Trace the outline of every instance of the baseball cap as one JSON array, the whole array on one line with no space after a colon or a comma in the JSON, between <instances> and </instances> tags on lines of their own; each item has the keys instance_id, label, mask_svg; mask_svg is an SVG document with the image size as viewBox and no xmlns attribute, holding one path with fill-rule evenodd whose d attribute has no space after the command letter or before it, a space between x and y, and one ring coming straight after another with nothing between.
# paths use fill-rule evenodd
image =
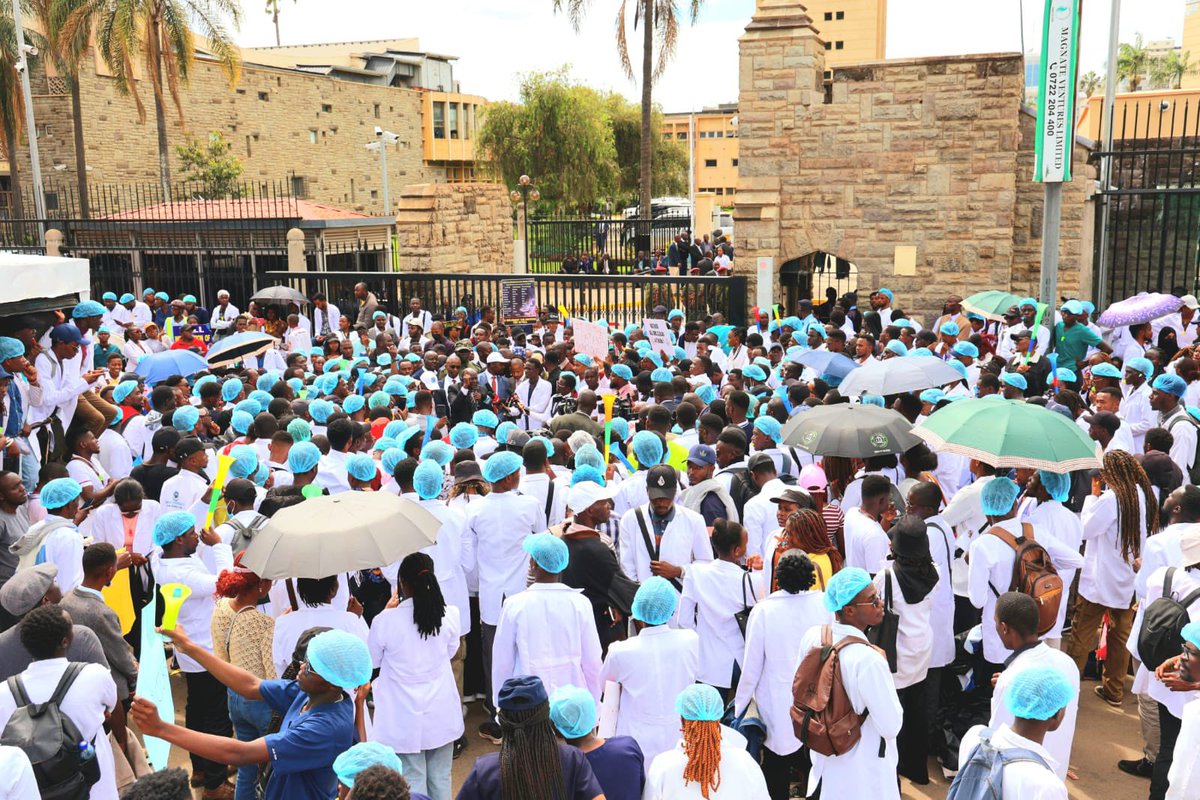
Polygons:
<instances>
[{"instance_id":1,"label":"baseball cap","mask_svg":"<svg viewBox=\"0 0 1200 800\"><path fill-rule=\"evenodd\" d=\"M1117 414L1110 411L1100 411L1094 414L1085 415L1084 420L1090 424L1096 424L1112 433L1118 430L1121 425L1121 421Z\"/></svg>"},{"instance_id":2,"label":"baseball cap","mask_svg":"<svg viewBox=\"0 0 1200 800\"><path fill-rule=\"evenodd\" d=\"M664 464L660 464L653 467L648 471L646 481L648 498L652 500L656 499L675 498L678 484L675 468Z\"/></svg>"},{"instance_id":3,"label":"baseball cap","mask_svg":"<svg viewBox=\"0 0 1200 800\"><path fill-rule=\"evenodd\" d=\"M704 444L696 444L691 447L687 457L688 463L709 466L716 464L716 456L715 451L711 446Z\"/></svg>"},{"instance_id":4,"label":"baseball cap","mask_svg":"<svg viewBox=\"0 0 1200 800\"><path fill-rule=\"evenodd\" d=\"M793 488L789 488L782 493L778 498L771 498L771 503L779 504L784 502L803 505L808 505L811 499L804 491Z\"/></svg>"},{"instance_id":5,"label":"baseball cap","mask_svg":"<svg viewBox=\"0 0 1200 800\"><path fill-rule=\"evenodd\" d=\"M603 500L611 499L615 493L616 485L603 486L591 481L583 481L571 487L567 497L567 504L572 511L579 512Z\"/></svg>"},{"instance_id":6,"label":"baseball cap","mask_svg":"<svg viewBox=\"0 0 1200 800\"><path fill-rule=\"evenodd\" d=\"M71 343L82 343L82 336L80 330L76 325L69 323L63 323L53 327L50 332L50 337L52 342Z\"/></svg>"}]
</instances>

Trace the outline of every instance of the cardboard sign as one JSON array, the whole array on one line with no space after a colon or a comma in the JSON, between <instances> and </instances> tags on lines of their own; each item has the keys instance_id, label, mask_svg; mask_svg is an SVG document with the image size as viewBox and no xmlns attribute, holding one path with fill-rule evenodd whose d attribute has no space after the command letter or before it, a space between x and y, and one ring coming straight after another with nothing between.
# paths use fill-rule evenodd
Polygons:
<instances>
[{"instance_id":1,"label":"cardboard sign","mask_svg":"<svg viewBox=\"0 0 1200 800\"><path fill-rule=\"evenodd\" d=\"M586 320L576 318L572 320L573 339L575 352L584 353L598 359L603 360L607 358L609 351L609 337L608 332L604 327Z\"/></svg>"},{"instance_id":2,"label":"cardboard sign","mask_svg":"<svg viewBox=\"0 0 1200 800\"><path fill-rule=\"evenodd\" d=\"M655 319L644 319L643 324L643 330L655 351L670 357L674 354L675 341L665 320Z\"/></svg>"}]
</instances>

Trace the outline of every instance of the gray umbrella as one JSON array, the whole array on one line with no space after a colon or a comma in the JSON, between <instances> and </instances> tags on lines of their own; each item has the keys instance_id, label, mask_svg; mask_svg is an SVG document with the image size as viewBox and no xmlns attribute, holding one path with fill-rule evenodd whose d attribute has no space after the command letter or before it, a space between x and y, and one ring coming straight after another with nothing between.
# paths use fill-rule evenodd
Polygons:
<instances>
[{"instance_id":1,"label":"gray umbrella","mask_svg":"<svg viewBox=\"0 0 1200 800\"><path fill-rule=\"evenodd\" d=\"M308 297L295 289L285 286L275 286L259 290L251 297L252 301L266 304L285 303L296 303L301 306L309 302Z\"/></svg>"},{"instance_id":2,"label":"gray umbrella","mask_svg":"<svg viewBox=\"0 0 1200 800\"><path fill-rule=\"evenodd\" d=\"M901 453L922 441L911 432L912 425L898 412L872 405L841 403L828 406L821 406L800 414L787 422L780 431L784 445L798 447L814 455L829 455L856 458L866 458L879 455Z\"/></svg>"},{"instance_id":3,"label":"gray umbrella","mask_svg":"<svg viewBox=\"0 0 1200 800\"><path fill-rule=\"evenodd\" d=\"M947 363L935 357L924 356L892 358L867 364L849 373L837 389L843 396L855 397L865 393L886 396L936 387L962 380L962 375Z\"/></svg>"}]
</instances>

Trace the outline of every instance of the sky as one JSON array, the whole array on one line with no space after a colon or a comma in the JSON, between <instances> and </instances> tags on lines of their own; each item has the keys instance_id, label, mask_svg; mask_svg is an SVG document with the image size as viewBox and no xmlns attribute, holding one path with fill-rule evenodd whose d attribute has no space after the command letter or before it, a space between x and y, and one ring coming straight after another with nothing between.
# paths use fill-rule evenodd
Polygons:
<instances>
[{"instance_id":1,"label":"sky","mask_svg":"<svg viewBox=\"0 0 1200 800\"><path fill-rule=\"evenodd\" d=\"M578 33L563 14L554 13L552 0L440 0L436 2L361 0L282 0L280 26L283 45L372 39L418 37L423 50L457 56L454 73L462 91L495 100L516 100L522 73L569 67L574 78L595 88L618 91L635 100L640 97L638 85L624 76L616 52L614 30L619 0L593 0ZM887 58L1022 51L1022 9L1025 50L1040 48L1043 3L1039 0L888 0ZM673 61L655 87L655 99L666 111L685 111L737 100L738 38L753 13L755 0L706 0L694 25L685 21ZM1182 37L1184 0L1124 0L1120 25L1121 41L1131 41L1137 32L1147 40ZM1109 0L1083 0L1080 73L1104 70L1111 8ZM242 46L274 45L275 33L269 16L252 0L244 6L244 18L236 38ZM629 32L630 45L640 52L640 35ZM634 69L641 60L634 52Z\"/></svg>"}]
</instances>

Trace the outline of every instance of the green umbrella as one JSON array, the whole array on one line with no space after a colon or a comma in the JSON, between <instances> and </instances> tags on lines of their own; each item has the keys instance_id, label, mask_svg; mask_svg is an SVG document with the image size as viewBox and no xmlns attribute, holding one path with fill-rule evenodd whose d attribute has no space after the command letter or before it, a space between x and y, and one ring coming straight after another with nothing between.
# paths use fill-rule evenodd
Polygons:
<instances>
[{"instance_id":1,"label":"green umbrella","mask_svg":"<svg viewBox=\"0 0 1200 800\"><path fill-rule=\"evenodd\" d=\"M914 427L911 432L925 440L934 450L959 454L1000 468L1031 468L1060 473L1101 467L1101 449L1079 426L1065 416L1037 405L999 398L964 399L945 406Z\"/></svg>"},{"instance_id":2,"label":"green umbrella","mask_svg":"<svg viewBox=\"0 0 1200 800\"><path fill-rule=\"evenodd\" d=\"M1018 304L1022 298L1007 292L992 290L972 294L962 302L963 309L968 312L973 312L995 321L1002 321L1004 313Z\"/></svg>"}]
</instances>

